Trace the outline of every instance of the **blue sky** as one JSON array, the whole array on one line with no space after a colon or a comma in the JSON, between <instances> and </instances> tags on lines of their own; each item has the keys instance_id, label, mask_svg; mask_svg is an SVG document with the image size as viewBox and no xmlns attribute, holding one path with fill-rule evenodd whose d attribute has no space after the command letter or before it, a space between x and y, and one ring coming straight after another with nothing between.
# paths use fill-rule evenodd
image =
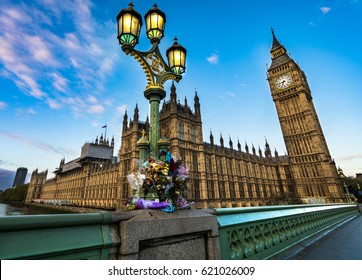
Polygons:
<instances>
[{"instance_id":1,"label":"blue sky","mask_svg":"<svg viewBox=\"0 0 362 280\"><path fill-rule=\"evenodd\" d=\"M314 102L331 154L337 165L344 169L346 176L362 172L362 108L362 33L361 28L362 0L296 1L179 1L161 0L156 3L167 15L165 36L159 46L163 54L171 44L175 35L188 52L186 73L176 88L181 103L187 98L189 104L193 104L195 88L200 99L203 122L204 141L209 142L210 128L217 142L221 132L225 141L231 137L233 141L263 147L266 137L272 149L276 148L281 155L286 151L275 108L266 79L267 64L270 64L271 26L275 29L276 36L306 73L312 92ZM140 119L144 121L148 113L148 101L142 96L147 82L142 69L133 58L122 52L117 40L116 16L121 9L128 6L129 1L63 0L8 1L2 0L0 14L0 168L15 170L22 165L31 171L35 169L54 171L64 156L67 162L78 157L82 145L104 132L103 125L108 124L107 136L115 136L116 155L119 147L123 116L126 109L131 117L137 102L140 112ZM154 1L134 0L134 7L142 16L153 6ZM148 50L150 46L143 27L138 50ZM165 84L168 99L171 82Z\"/></svg>"}]
</instances>

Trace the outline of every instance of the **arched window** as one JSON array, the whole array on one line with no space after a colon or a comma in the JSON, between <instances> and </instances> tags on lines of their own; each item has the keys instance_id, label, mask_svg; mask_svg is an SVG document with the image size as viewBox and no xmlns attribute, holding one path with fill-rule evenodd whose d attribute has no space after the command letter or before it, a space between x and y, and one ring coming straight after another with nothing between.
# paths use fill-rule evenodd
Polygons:
<instances>
[{"instance_id":1,"label":"arched window","mask_svg":"<svg viewBox=\"0 0 362 280\"><path fill-rule=\"evenodd\" d=\"M184 140L184 124L185 123L181 122L179 124L179 136L181 140Z\"/></svg>"},{"instance_id":2,"label":"arched window","mask_svg":"<svg viewBox=\"0 0 362 280\"><path fill-rule=\"evenodd\" d=\"M196 131L194 126L192 126L191 129L191 142L196 143Z\"/></svg>"}]
</instances>

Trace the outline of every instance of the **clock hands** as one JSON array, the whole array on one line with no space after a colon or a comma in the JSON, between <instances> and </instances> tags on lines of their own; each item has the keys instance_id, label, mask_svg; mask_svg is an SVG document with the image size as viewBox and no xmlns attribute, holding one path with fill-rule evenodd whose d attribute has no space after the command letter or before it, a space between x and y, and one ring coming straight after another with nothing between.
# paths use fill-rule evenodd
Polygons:
<instances>
[{"instance_id":1,"label":"clock hands","mask_svg":"<svg viewBox=\"0 0 362 280\"><path fill-rule=\"evenodd\" d=\"M288 75L283 75L281 76L276 80L275 84L278 88L282 89L286 88L291 84L292 78Z\"/></svg>"},{"instance_id":2,"label":"clock hands","mask_svg":"<svg viewBox=\"0 0 362 280\"><path fill-rule=\"evenodd\" d=\"M285 82L285 80L281 80L277 82L277 86L282 87L286 86L285 85L286 80Z\"/></svg>"}]
</instances>

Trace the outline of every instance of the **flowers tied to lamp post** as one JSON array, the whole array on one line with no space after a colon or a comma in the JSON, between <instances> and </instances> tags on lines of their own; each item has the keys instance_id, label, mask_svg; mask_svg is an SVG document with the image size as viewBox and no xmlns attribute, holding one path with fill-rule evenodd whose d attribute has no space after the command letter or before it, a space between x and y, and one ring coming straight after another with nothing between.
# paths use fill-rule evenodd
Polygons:
<instances>
[{"instance_id":1,"label":"flowers tied to lamp post","mask_svg":"<svg viewBox=\"0 0 362 280\"><path fill-rule=\"evenodd\" d=\"M139 168L137 174L129 174L127 177L129 184L133 187L134 194L127 202L126 209L130 210L147 208L152 209L160 209L166 212L172 212L176 209L183 209L188 208L194 203L188 203L185 198L186 194L187 179L189 174L189 170L181 159L175 161L175 159L171 153L161 150L159 154L165 156L165 161L157 160L152 157L148 158ZM147 199L147 195L152 191L157 193L158 198L154 200Z\"/></svg>"}]
</instances>

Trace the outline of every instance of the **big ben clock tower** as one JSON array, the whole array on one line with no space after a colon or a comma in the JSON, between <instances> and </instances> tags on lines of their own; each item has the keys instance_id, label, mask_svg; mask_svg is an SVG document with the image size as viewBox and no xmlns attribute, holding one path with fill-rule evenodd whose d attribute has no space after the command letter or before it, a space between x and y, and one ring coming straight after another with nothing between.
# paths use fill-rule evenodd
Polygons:
<instances>
[{"instance_id":1,"label":"big ben clock tower","mask_svg":"<svg viewBox=\"0 0 362 280\"><path fill-rule=\"evenodd\" d=\"M342 202L345 198L343 190L339 181L334 161L331 158L325 138L313 103L310 89L304 72L287 53L286 49L280 44L272 30L273 41L271 51L272 62L268 70L268 80L273 100L275 104L291 166L293 179L294 179L297 195L303 203Z\"/></svg>"}]
</instances>

